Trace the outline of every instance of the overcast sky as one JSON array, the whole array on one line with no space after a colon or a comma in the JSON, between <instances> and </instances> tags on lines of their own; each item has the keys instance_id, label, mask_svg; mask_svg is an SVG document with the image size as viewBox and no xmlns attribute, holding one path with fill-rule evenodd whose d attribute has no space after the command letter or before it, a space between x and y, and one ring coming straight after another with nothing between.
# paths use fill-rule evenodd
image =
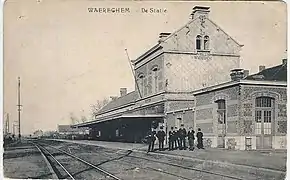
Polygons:
<instances>
[{"instance_id":1,"label":"overcast sky","mask_svg":"<svg viewBox=\"0 0 290 180\"><path fill-rule=\"evenodd\" d=\"M127 87L129 92L134 89L134 81L124 49L127 48L131 59L135 59L146 50L157 43L159 32L172 32L178 29L188 21L193 6L198 5L210 6L210 18L237 41L244 46L241 54L242 68L249 69L251 74L257 72L259 65L271 66L280 64L286 49L286 4L281 2L185 2L181 3L173 2L107 2L72 0L7 0L4 7L4 112L10 113L10 121L17 121L17 77L20 76L22 80L22 96L21 100L23 105L21 131L26 134L38 129L49 130L55 130L58 124L70 124L69 113L73 112L77 116L85 115L89 116L90 105L100 99L114 95L119 95L119 87ZM122 14L88 13L88 7L119 7L130 8L131 13ZM168 12L159 14L146 14L139 12L142 7L166 8Z\"/></svg>"}]
</instances>

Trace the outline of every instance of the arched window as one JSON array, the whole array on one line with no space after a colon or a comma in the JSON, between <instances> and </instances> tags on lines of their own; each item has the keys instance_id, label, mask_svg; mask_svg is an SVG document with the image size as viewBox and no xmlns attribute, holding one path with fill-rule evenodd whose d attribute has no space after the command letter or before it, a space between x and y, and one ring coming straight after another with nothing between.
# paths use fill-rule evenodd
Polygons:
<instances>
[{"instance_id":1,"label":"arched window","mask_svg":"<svg viewBox=\"0 0 290 180\"><path fill-rule=\"evenodd\" d=\"M159 72L158 66L154 66L152 69L153 73L153 93L157 93L158 91L158 70Z\"/></svg>"},{"instance_id":2,"label":"arched window","mask_svg":"<svg viewBox=\"0 0 290 180\"><path fill-rule=\"evenodd\" d=\"M202 37L199 35L197 35L196 40L196 49L199 50L201 49L201 41Z\"/></svg>"},{"instance_id":3,"label":"arched window","mask_svg":"<svg viewBox=\"0 0 290 180\"><path fill-rule=\"evenodd\" d=\"M223 99L219 100L216 101L218 107L217 109L218 119L218 123L221 124L225 124L226 122L226 107L225 100Z\"/></svg>"},{"instance_id":4,"label":"arched window","mask_svg":"<svg viewBox=\"0 0 290 180\"><path fill-rule=\"evenodd\" d=\"M204 48L205 50L209 50L209 36L204 36Z\"/></svg>"},{"instance_id":5,"label":"arched window","mask_svg":"<svg viewBox=\"0 0 290 180\"><path fill-rule=\"evenodd\" d=\"M144 96L144 92L145 84L144 85L145 78L144 74L140 73L138 76L138 88L137 86L138 90L138 92L139 90L142 97Z\"/></svg>"},{"instance_id":6,"label":"arched window","mask_svg":"<svg viewBox=\"0 0 290 180\"><path fill-rule=\"evenodd\" d=\"M217 146L223 148L225 147L225 140L224 138L226 134L226 101L224 99L220 99L216 101L215 101L217 105L217 128L218 138L218 142Z\"/></svg>"}]
</instances>

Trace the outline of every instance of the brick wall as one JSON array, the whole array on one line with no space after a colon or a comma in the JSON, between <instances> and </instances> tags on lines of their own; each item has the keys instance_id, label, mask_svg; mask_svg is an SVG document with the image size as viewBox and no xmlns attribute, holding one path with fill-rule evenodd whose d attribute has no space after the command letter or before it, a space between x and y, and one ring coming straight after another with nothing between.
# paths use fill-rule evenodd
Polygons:
<instances>
[{"instance_id":1,"label":"brick wall","mask_svg":"<svg viewBox=\"0 0 290 180\"><path fill-rule=\"evenodd\" d=\"M202 60L196 59L194 55L189 54L165 53L164 56L165 60L164 61L165 67L164 71L167 84L167 91L177 92L182 91L193 91L202 88L230 81L230 71L238 66L239 57L223 56L218 56L208 55L213 58L210 60Z\"/></svg>"},{"instance_id":2,"label":"brick wall","mask_svg":"<svg viewBox=\"0 0 290 180\"><path fill-rule=\"evenodd\" d=\"M218 124L217 119L217 104L214 102L219 99L223 99L226 100L226 124L227 122L226 131L227 134L235 135L239 133L239 123L238 119L239 111L238 100L239 86L233 86L227 88L208 92L200 95L196 95L196 127L201 127L205 134L206 135L218 135L218 131L217 128Z\"/></svg>"},{"instance_id":3,"label":"brick wall","mask_svg":"<svg viewBox=\"0 0 290 180\"><path fill-rule=\"evenodd\" d=\"M229 81L230 79L230 69L238 68L240 63L239 56L239 52L241 48L235 41L222 31L214 24L210 20L206 19L202 26L198 20L194 21L168 38L166 41L162 43L164 54L165 76L168 82L167 91L191 91ZM197 51L195 41L197 35L205 36L205 35L209 36L209 51Z\"/></svg>"},{"instance_id":4,"label":"brick wall","mask_svg":"<svg viewBox=\"0 0 290 180\"><path fill-rule=\"evenodd\" d=\"M192 110L188 110L186 111L177 112L173 113L170 113L166 115L166 120L168 129L169 131L171 127L175 127L180 128L180 125L183 124L187 131L189 128L194 126L194 112ZM181 121L177 119L177 118L181 118Z\"/></svg>"},{"instance_id":5,"label":"brick wall","mask_svg":"<svg viewBox=\"0 0 290 180\"><path fill-rule=\"evenodd\" d=\"M138 86L136 85L135 89L138 90L137 88L140 90L143 98L157 93L163 91L165 87L164 72L164 56L161 54L153 59L153 60L148 62L143 64L142 66L138 65L138 68L135 69L135 75L137 80ZM153 71L154 67L157 67L157 71ZM141 74L145 77L139 78ZM149 57L144 60L146 62L146 59L151 58Z\"/></svg>"},{"instance_id":6,"label":"brick wall","mask_svg":"<svg viewBox=\"0 0 290 180\"><path fill-rule=\"evenodd\" d=\"M213 108L204 108L206 109L202 109L196 110L196 120L202 120L209 119L213 119Z\"/></svg>"},{"instance_id":7,"label":"brick wall","mask_svg":"<svg viewBox=\"0 0 290 180\"><path fill-rule=\"evenodd\" d=\"M168 101L167 104L166 112L176 111L181 110L186 110L190 108L191 109L195 106L195 102L193 101Z\"/></svg>"},{"instance_id":8,"label":"brick wall","mask_svg":"<svg viewBox=\"0 0 290 180\"><path fill-rule=\"evenodd\" d=\"M241 86L241 97L240 120L240 129L242 130L242 134L249 135L255 135L255 98L260 96L264 96L271 97L275 99L274 104L274 114L273 118L274 123L273 127L274 129L272 133L274 135L285 135L287 130L287 125L286 127L287 121L286 107L287 101L287 92L286 87L274 87L264 86L246 85Z\"/></svg>"},{"instance_id":9,"label":"brick wall","mask_svg":"<svg viewBox=\"0 0 290 180\"><path fill-rule=\"evenodd\" d=\"M187 52L196 50L195 49L195 39L197 35L202 35L200 36L208 35L209 37L210 45L209 47L211 51L215 53L238 54L241 48L240 47L235 41L222 31L214 24L210 21L211 20L206 19L202 26L201 23L199 19L196 19L198 20L192 22L182 29L177 32L167 40L163 43L164 47L164 50L179 51L187 51Z\"/></svg>"},{"instance_id":10,"label":"brick wall","mask_svg":"<svg viewBox=\"0 0 290 180\"><path fill-rule=\"evenodd\" d=\"M196 106L199 106L211 104L213 102L214 98L219 96L220 95L224 95L224 96L229 98L229 100L237 100L238 98L238 94L239 88L238 86L235 86L231 87L219 90L213 91L211 91L207 93L201 94L196 96Z\"/></svg>"}]
</instances>

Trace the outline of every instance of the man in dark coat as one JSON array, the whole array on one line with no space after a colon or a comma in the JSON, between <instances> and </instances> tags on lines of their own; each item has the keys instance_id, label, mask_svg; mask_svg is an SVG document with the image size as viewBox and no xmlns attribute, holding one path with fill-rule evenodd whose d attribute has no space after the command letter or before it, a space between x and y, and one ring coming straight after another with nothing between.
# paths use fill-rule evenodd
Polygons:
<instances>
[{"instance_id":1,"label":"man in dark coat","mask_svg":"<svg viewBox=\"0 0 290 180\"><path fill-rule=\"evenodd\" d=\"M174 134L174 149L177 149L179 146L179 132L177 127L175 127Z\"/></svg>"},{"instance_id":2,"label":"man in dark coat","mask_svg":"<svg viewBox=\"0 0 290 180\"><path fill-rule=\"evenodd\" d=\"M181 124L181 128L179 130L179 143L180 141L179 145L179 149L181 150L185 150L186 148L186 139L185 141L187 134L186 129L185 129L183 124Z\"/></svg>"},{"instance_id":3,"label":"man in dark coat","mask_svg":"<svg viewBox=\"0 0 290 180\"><path fill-rule=\"evenodd\" d=\"M159 151L163 151L164 149L164 142L166 134L164 130L163 131L163 126L161 126L159 131L158 131L156 136L157 136L159 144Z\"/></svg>"},{"instance_id":4,"label":"man in dark coat","mask_svg":"<svg viewBox=\"0 0 290 180\"><path fill-rule=\"evenodd\" d=\"M151 151L153 152L154 150L154 146L156 138L155 136L156 132L157 131L152 130L154 131L149 132L148 137L147 135L148 144L149 144L147 153Z\"/></svg>"},{"instance_id":5,"label":"man in dark coat","mask_svg":"<svg viewBox=\"0 0 290 180\"><path fill-rule=\"evenodd\" d=\"M195 132L190 126L190 130L188 132L188 136L189 146L189 150L192 151L194 150L194 141L195 137L194 136Z\"/></svg>"},{"instance_id":6,"label":"man in dark coat","mask_svg":"<svg viewBox=\"0 0 290 180\"><path fill-rule=\"evenodd\" d=\"M197 142L198 140L197 148L200 149L204 149L203 144L203 133L202 133L200 128L198 128L198 132L196 136L197 136Z\"/></svg>"},{"instance_id":7,"label":"man in dark coat","mask_svg":"<svg viewBox=\"0 0 290 180\"><path fill-rule=\"evenodd\" d=\"M169 151L173 150L174 148L174 129L172 126L171 129L169 132Z\"/></svg>"}]
</instances>

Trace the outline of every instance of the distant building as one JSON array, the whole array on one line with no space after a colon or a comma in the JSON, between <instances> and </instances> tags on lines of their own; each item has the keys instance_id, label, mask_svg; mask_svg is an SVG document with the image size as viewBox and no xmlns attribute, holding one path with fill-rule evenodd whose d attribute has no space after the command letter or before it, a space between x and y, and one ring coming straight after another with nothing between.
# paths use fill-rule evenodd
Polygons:
<instances>
[{"instance_id":1,"label":"distant building","mask_svg":"<svg viewBox=\"0 0 290 180\"><path fill-rule=\"evenodd\" d=\"M136 59L132 61L136 80L135 91L128 93L125 88L120 88L120 97L110 102L97 113L95 120L79 124L73 127L90 127L95 132L93 136L105 140L118 140L134 142L140 142L151 128L157 129L164 125L167 135L170 128L175 127L179 128L182 123L186 129L190 127L201 128L204 133L204 138L206 146L241 149L251 149L286 148L286 84L286 59L282 65L270 68L261 67L261 72L250 76L248 71L240 69L240 51L242 46L209 18L210 7L194 6L190 21L172 33L161 33L157 44Z\"/></svg>"},{"instance_id":2,"label":"distant building","mask_svg":"<svg viewBox=\"0 0 290 180\"><path fill-rule=\"evenodd\" d=\"M33 133L33 137L38 137L36 138L41 137L43 136L43 131L42 130L38 130Z\"/></svg>"},{"instance_id":3,"label":"distant building","mask_svg":"<svg viewBox=\"0 0 290 180\"><path fill-rule=\"evenodd\" d=\"M74 128L70 125L58 125L58 132L60 135L64 135L79 134L88 134L89 128L85 127L78 128Z\"/></svg>"}]
</instances>

